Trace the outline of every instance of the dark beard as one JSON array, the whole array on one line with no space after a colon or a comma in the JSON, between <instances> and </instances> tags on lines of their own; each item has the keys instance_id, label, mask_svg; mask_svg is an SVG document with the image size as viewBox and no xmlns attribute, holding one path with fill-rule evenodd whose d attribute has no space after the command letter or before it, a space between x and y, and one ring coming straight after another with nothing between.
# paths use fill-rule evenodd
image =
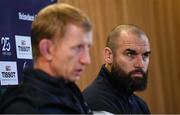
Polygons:
<instances>
[{"instance_id":1,"label":"dark beard","mask_svg":"<svg viewBox=\"0 0 180 115\"><path fill-rule=\"evenodd\" d=\"M133 93L135 91L142 91L146 89L147 85L148 76L148 72L145 72L141 69L137 69L128 73L128 74L120 68L118 64L113 64L112 67L110 74L111 74L111 79L118 89L127 93ZM144 75L143 76L142 78L136 77L132 77L133 73L135 73L136 72L140 72Z\"/></svg>"}]
</instances>

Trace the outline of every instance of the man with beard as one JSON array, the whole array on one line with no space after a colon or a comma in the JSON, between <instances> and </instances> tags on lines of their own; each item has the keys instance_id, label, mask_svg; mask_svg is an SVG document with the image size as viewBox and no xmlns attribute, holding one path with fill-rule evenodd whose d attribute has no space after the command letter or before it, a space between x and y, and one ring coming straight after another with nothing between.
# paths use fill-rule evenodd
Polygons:
<instances>
[{"instance_id":1,"label":"man with beard","mask_svg":"<svg viewBox=\"0 0 180 115\"><path fill-rule=\"evenodd\" d=\"M150 113L147 104L139 97L134 94L135 91L142 91L146 89L147 83L147 72L149 63L150 47L149 41L147 36L142 30L137 27L133 25L119 25L110 32L108 38L106 46L104 49L104 57L105 63L102 67L97 77L94 82L83 91L83 94L90 108L95 111L106 113L106 112L115 114L119 113L126 114L146 114Z\"/></svg>"}]
</instances>

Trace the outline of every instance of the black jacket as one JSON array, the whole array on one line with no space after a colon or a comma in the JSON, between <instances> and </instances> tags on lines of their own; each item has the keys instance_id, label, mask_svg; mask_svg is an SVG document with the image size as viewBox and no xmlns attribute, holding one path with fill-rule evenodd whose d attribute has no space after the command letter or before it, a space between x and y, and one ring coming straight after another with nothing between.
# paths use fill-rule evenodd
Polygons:
<instances>
[{"instance_id":1,"label":"black jacket","mask_svg":"<svg viewBox=\"0 0 180 115\"><path fill-rule=\"evenodd\" d=\"M103 64L98 76L94 82L83 91L83 93L84 97L87 102L89 107L93 110L98 111L106 111L108 112L118 114L116 113L129 114L146 114L150 113L150 112L145 102L140 98L131 92L132 93L126 93L122 90L118 90L117 86L114 81L110 80L110 74Z\"/></svg>"},{"instance_id":2,"label":"black jacket","mask_svg":"<svg viewBox=\"0 0 180 115\"><path fill-rule=\"evenodd\" d=\"M90 112L88 108L84 102L82 95L79 89L75 84L76 83L66 83L63 79L59 78L52 77L45 73L45 72L38 70L27 70L24 72L23 83L19 85L7 90L3 96L0 102L0 113L88 113Z\"/></svg>"}]
</instances>

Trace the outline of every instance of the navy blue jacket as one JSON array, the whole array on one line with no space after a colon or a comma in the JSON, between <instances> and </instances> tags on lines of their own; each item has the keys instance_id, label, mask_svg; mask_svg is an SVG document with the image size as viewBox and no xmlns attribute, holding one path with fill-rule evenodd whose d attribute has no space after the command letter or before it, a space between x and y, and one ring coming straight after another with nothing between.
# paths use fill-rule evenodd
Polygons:
<instances>
[{"instance_id":1,"label":"navy blue jacket","mask_svg":"<svg viewBox=\"0 0 180 115\"><path fill-rule=\"evenodd\" d=\"M3 96L0 102L0 113L31 113L29 114L36 113L38 114L43 113L69 113L67 114L74 113L88 113L90 112L88 108L84 102L84 100L81 93L79 89L75 84L76 83L66 83L63 79L59 78L52 77L40 70L27 70L24 72L23 83L19 85L14 87L7 90Z\"/></svg>"},{"instance_id":2,"label":"navy blue jacket","mask_svg":"<svg viewBox=\"0 0 180 115\"><path fill-rule=\"evenodd\" d=\"M97 111L106 111L111 113L120 114L146 114L150 113L150 112L147 105L146 104L143 100L131 92L123 92L125 91L118 88L116 83L110 79L110 74L103 64L98 76L95 80L94 80L92 84L86 88L83 92L83 95L88 105L92 110Z\"/></svg>"}]
</instances>

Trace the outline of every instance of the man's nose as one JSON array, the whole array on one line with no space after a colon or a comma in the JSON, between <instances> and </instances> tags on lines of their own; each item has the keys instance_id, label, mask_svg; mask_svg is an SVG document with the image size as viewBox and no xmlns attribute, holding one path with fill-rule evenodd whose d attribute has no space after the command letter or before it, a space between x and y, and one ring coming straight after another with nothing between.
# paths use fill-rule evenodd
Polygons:
<instances>
[{"instance_id":1,"label":"man's nose","mask_svg":"<svg viewBox=\"0 0 180 115\"><path fill-rule=\"evenodd\" d=\"M134 66L136 68L143 68L144 66L144 61L142 56L137 56L135 61Z\"/></svg>"},{"instance_id":2,"label":"man's nose","mask_svg":"<svg viewBox=\"0 0 180 115\"><path fill-rule=\"evenodd\" d=\"M81 55L80 60L81 63L85 65L87 65L91 63L91 60L89 51L85 52Z\"/></svg>"}]
</instances>

